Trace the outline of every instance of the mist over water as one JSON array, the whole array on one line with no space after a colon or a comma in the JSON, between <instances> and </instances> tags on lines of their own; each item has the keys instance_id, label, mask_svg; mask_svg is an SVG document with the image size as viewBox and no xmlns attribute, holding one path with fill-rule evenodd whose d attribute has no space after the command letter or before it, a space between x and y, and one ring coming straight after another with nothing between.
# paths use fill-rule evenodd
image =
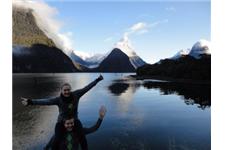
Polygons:
<instances>
[{"instance_id":1,"label":"mist over water","mask_svg":"<svg viewBox=\"0 0 225 150\"><path fill-rule=\"evenodd\" d=\"M83 126L88 127L94 124L98 118L98 110L101 105L105 105L107 109L107 113L101 126L96 132L87 136L88 143L91 150L103 149L112 150L192 150L210 150L211 144L211 120L211 101L210 86L205 85L181 84L151 80L145 80L141 81L131 80L126 78L127 74L120 74L106 73L103 80L81 98L79 105L78 114ZM71 83L73 91L83 87L98 77L99 74L77 73L69 74L13 74L13 149L18 150L26 149L41 150L49 140L53 134L56 120L58 114L58 110L56 106L32 106L26 107L22 106L19 99L21 96L31 98L42 98L56 96L60 95L60 86L65 82Z\"/></svg>"}]
</instances>

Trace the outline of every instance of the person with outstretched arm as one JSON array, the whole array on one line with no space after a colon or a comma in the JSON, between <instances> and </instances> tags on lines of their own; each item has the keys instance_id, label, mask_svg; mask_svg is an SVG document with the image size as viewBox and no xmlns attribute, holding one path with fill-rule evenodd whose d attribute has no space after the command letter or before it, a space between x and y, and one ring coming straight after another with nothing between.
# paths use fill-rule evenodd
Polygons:
<instances>
[{"instance_id":1,"label":"person with outstretched arm","mask_svg":"<svg viewBox=\"0 0 225 150\"><path fill-rule=\"evenodd\" d=\"M74 120L73 116L69 115L65 115L62 120L61 124L58 124L58 127L56 127L55 132L55 136L54 140L52 144L51 150L78 150L79 146L82 141L82 137L79 136L76 126L80 123L75 120ZM94 132L99 128L106 113L106 109L104 106L101 106L100 110L99 108L99 118L95 124L91 127L88 128L82 127L81 131L86 135ZM88 146L86 146L85 150L88 150Z\"/></svg>"},{"instance_id":2,"label":"person with outstretched arm","mask_svg":"<svg viewBox=\"0 0 225 150\"><path fill-rule=\"evenodd\" d=\"M26 106L31 105L57 105L59 109L59 113L56 125L62 120L62 116L65 114L72 114L77 121L79 121L78 116L78 105L79 101L82 96L96 85L99 81L103 80L103 76L101 74L99 77L89 84L83 88L75 91L71 92L71 85L68 83L63 84L61 88L61 91L60 96L51 98L39 99L33 99L25 98L21 97L22 101L22 104ZM51 144L54 137L54 135L48 143L45 149L49 149L48 148ZM84 139L84 145L86 144Z\"/></svg>"}]
</instances>

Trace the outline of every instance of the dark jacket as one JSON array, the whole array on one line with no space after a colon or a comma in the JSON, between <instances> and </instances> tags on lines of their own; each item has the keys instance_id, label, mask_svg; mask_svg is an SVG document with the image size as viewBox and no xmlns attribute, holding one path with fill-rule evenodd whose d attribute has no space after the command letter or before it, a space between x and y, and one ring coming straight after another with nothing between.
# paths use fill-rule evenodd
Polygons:
<instances>
[{"instance_id":1,"label":"dark jacket","mask_svg":"<svg viewBox=\"0 0 225 150\"><path fill-rule=\"evenodd\" d=\"M60 122L64 113L68 113L67 112L71 106L74 112L74 116L76 120L78 112L78 107L79 99L87 92L92 88L100 81L98 77L97 79L92 82L83 88L72 92L71 93L74 100L70 103L68 103L62 100L62 98L60 96L51 98L39 99L34 99L30 100L28 104L31 105L57 105L59 109L58 122Z\"/></svg>"}]
</instances>

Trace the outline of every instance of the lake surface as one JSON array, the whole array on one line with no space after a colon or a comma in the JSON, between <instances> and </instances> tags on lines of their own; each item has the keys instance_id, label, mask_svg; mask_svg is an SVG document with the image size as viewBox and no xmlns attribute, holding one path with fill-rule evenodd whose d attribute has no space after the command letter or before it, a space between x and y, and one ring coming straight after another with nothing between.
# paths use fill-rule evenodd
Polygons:
<instances>
[{"instance_id":1,"label":"lake surface","mask_svg":"<svg viewBox=\"0 0 225 150\"><path fill-rule=\"evenodd\" d=\"M139 81L126 78L130 74L112 73L104 73L104 80L99 83L80 99L78 114L83 126L88 127L93 125L98 120L98 111L101 105L105 105L107 109L107 113L99 130L94 133L87 136L89 147L90 150L210 150L211 144L211 87L206 85L182 84L175 83L156 80L145 80ZM83 87L98 77L99 74L91 73L70 73L66 74L13 74L13 150L41 150L49 140L53 134L56 121L58 114L58 108L55 106L32 106L24 107L21 103L20 97L37 98L44 98L60 95L60 87L63 83L67 82L71 83L73 91Z\"/></svg>"}]
</instances>

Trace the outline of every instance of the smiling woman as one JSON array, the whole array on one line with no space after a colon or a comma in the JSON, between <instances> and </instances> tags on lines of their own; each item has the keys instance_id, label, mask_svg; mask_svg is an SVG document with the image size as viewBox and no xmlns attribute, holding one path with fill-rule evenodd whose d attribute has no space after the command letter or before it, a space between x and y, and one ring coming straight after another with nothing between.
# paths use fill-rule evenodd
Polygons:
<instances>
[{"instance_id":1,"label":"smiling woman","mask_svg":"<svg viewBox=\"0 0 225 150\"><path fill-rule=\"evenodd\" d=\"M61 92L64 97L69 97L71 92L71 85L68 83L66 83L62 85L61 90L63 92Z\"/></svg>"}]
</instances>

